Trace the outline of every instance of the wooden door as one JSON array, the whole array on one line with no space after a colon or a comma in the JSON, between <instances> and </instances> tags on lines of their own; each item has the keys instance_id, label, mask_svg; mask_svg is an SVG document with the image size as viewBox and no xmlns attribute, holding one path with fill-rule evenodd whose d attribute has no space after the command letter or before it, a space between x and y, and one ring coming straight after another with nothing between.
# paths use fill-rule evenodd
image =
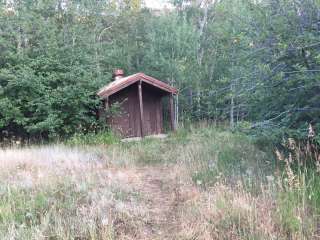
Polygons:
<instances>
[{"instance_id":1,"label":"wooden door","mask_svg":"<svg viewBox=\"0 0 320 240\"><path fill-rule=\"evenodd\" d=\"M157 128L158 123L157 122L157 107L156 98L150 94L149 93L145 93L143 96L144 114L144 125L145 135L153 135L158 133Z\"/></svg>"}]
</instances>

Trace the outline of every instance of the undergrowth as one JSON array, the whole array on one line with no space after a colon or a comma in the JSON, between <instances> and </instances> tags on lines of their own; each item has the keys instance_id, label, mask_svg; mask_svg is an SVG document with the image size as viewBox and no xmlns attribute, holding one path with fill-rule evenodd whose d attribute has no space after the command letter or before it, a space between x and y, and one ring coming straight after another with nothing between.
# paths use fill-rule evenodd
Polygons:
<instances>
[{"instance_id":1,"label":"undergrowth","mask_svg":"<svg viewBox=\"0 0 320 240\"><path fill-rule=\"evenodd\" d=\"M68 141L67 146L52 146L29 148L0 150L0 162L3 167L0 171L0 239L31 239L43 236L53 239L118 239L121 234L135 236L139 231L139 220L133 218L125 203L140 202L144 196L127 185L106 181L109 169L133 169L137 167L164 166L180 168L180 178L193 184L197 190L194 197L179 206L181 225L180 239L319 239L318 226L320 210L320 177L316 168L296 164L294 159L298 153L287 156L266 151L256 145L254 141L245 135L211 127L197 128L191 126L187 129L181 129L164 139L145 139L137 142L121 143L118 138L108 132L83 136L77 135Z\"/></svg>"},{"instance_id":2,"label":"undergrowth","mask_svg":"<svg viewBox=\"0 0 320 240\"><path fill-rule=\"evenodd\" d=\"M109 130L105 130L107 131L103 131L96 133L77 133L75 134L70 138L66 141L66 144L78 146L76 145L109 145L117 143L120 141L119 137L111 131Z\"/></svg>"}]
</instances>

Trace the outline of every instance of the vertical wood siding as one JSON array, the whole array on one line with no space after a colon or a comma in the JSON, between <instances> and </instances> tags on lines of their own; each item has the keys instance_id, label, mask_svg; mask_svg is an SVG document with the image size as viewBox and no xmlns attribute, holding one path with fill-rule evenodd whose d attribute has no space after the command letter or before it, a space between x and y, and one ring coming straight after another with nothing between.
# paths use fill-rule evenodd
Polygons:
<instances>
[{"instance_id":1,"label":"vertical wood siding","mask_svg":"<svg viewBox=\"0 0 320 240\"><path fill-rule=\"evenodd\" d=\"M115 131L123 137L141 137L141 127L140 116L139 99L138 82L120 91L113 95L109 99L109 106L117 102L121 104L121 111L114 115L110 117L107 121L113 130ZM165 93L154 87L142 83L143 116L143 127L144 135L150 135L163 133L162 101L161 100L165 95Z\"/></svg>"}]
</instances>

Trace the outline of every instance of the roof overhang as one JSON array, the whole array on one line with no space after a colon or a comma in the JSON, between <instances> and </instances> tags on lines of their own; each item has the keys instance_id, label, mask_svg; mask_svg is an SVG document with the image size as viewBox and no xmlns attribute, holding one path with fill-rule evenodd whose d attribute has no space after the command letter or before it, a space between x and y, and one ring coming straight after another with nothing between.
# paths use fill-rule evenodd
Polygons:
<instances>
[{"instance_id":1,"label":"roof overhang","mask_svg":"<svg viewBox=\"0 0 320 240\"><path fill-rule=\"evenodd\" d=\"M170 94L178 94L178 90L175 88L157 79L150 76L146 75L143 73L138 73L127 77L121 78L110 83L104 87L100 89L97 93L98 96L104 99L112 95L129 86L139 81L148 84L157 88Z\"/></svg>"}]
</instances>

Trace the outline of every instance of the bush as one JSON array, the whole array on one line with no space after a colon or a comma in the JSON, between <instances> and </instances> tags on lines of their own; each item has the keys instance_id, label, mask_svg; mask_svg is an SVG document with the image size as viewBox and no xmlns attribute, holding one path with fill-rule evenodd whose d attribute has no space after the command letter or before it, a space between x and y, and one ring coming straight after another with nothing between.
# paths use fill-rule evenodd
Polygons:
<instances>
[{"instance_id":1,"label":"bush","mask_svg":"<svg viewBox=\"0 0 320 240\"><path fill-rule=\"evenodd\" d=\"M67 139L67 144L74 145L109 145L117 143L120 141L120 138L117 136L111 131L101 131L103 132L93 133L77 133L72 136L68 141Z\"/></svg>"}]
</instances>

